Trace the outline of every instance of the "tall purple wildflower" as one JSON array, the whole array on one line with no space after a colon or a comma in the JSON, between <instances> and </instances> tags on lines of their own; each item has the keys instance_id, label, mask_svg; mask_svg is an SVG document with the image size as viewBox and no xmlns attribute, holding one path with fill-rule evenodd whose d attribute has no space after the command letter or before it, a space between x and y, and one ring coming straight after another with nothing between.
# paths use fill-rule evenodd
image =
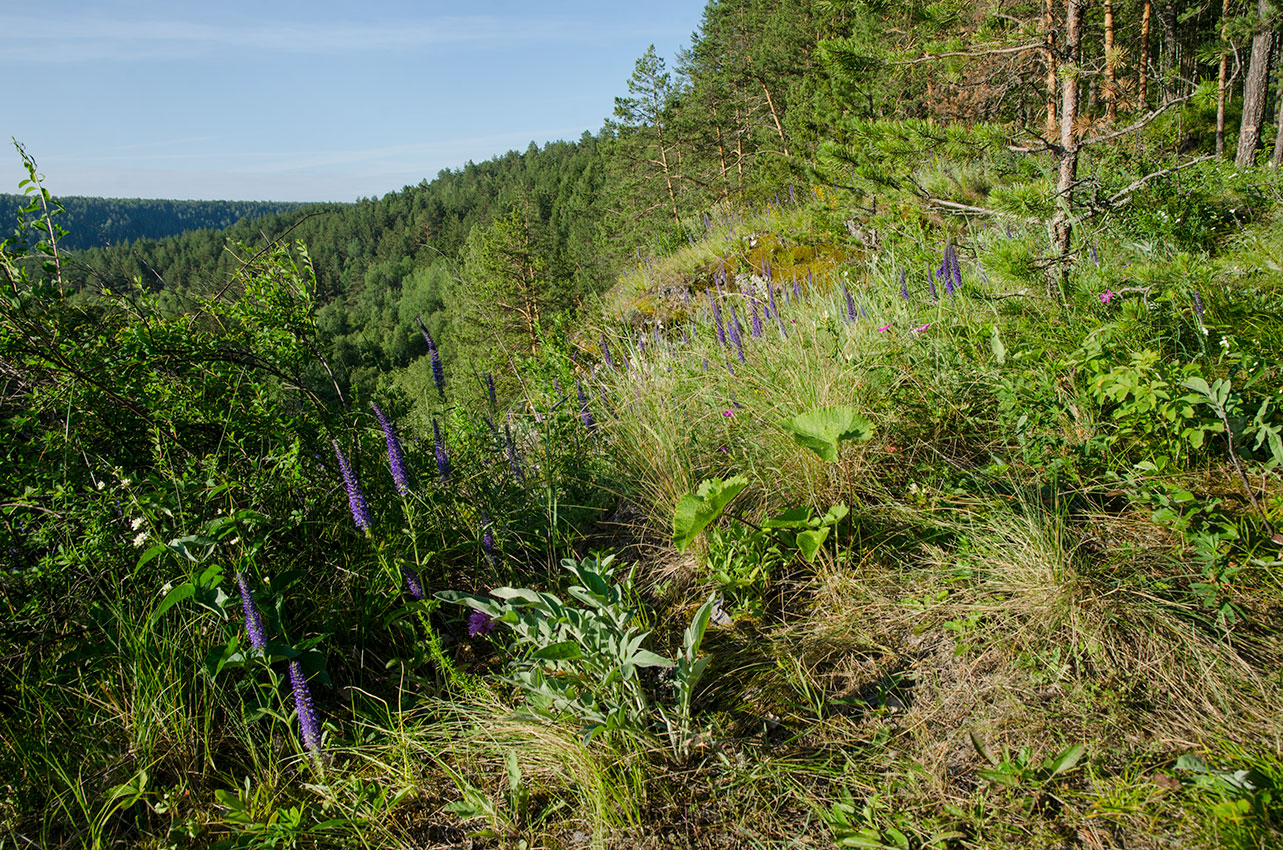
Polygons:
<instances>
[{"instance_id":1,"label":"tall purple wildflower","mask_svg":"<svg viewBox=\"0 0 1283 850\"><path fill-rule=\"evenodd\" d=\"M505 449L507 458L512 472L517 481L524 486L525 483L524 473L521 466L520 459L510 425L505 423Z\"/></svg>"},{"instance_id":2,"label":"tall purple wildflower","mask_svg":"<svg viewBox=\"0 0 1283 850\"><path fill-rule=\"evenodd\" d=\"M938 301L939 299L937 288L935 282L936 278L934 274L929 274L928 277L929 294L933 301Z\"/></svg>"},{"instance_id":3,"label":"tall purple wildflower","mask_svg":"<svg viewBox=\"0 0 1283 850\"><path fill-rule=\"evenodd\" d=\"M438 421L434 417L433 421L434 443L434 453L440 477L441 483L449 483L451 476L451 471L448 456L444 442L442 439Z\"/></svg>"},{"instance_id":4,"label":"tall purple wildflower","mask_svg":"<svg viewBox=\"0 0 1283 850\"><path fill-rule=\"evenodd\" d=\"M262 653L266 653L266 636L261 615L254 601L247 579L243 573L237 573L236 578L240 593L247 633L252 648Z\"/></svg>"},{"instance_id":5,"label":"tall purple wildflower","mask_svg":"<svg viewBox=\"0 0 1283 850\"><path fill-rule=\"evenodd\" d=\"M910 300L910 295L907 285L907 273L906 268L900 267L898 272L900 288L900 294L903 300Z\"/></svg>"},{"instance_id":6,"label":"tall purple wildflower","mask_svg":"<svg viewBox=\"0 0 1283 850\"><path fill-rule=\"evenodd\" d=\"M603 358L607 365L613 370L615 370L616 365L611 356L606 337L602 334L601 342Z\"/></svg>"},{"instance_id":7,"label":"tall purple wildflower","mask_svg":"<svg viewBox=\"0 0 1283 850\"><path fill-rule=\"evenodd\" d=\"M935 271L935 277L944 283L946 294L953 295L961 283L961 275L956 248L952 242L947 242L940 267Z\"/></svg>"},{"instance_id":8,"label":"tall purple wildflower","mask_svg":"<svg viewBox=\"0 0 1283 850\"><path fill-rule=\"evenodd\" d=\"M1204 322L1205 316L1203 303L1200 294L1197 290L1193 290L1193 301L1197 318L1200 327L1204 327Z\"/></svg>"},{"instance_id":9,"label":"tall purple wildflower","mask_svg":"<svg viewBox=\"0 0 1283 850\"><path fill-rule=\"evenodd\" d=\"M307 750L314 755L319 755L321 735L320 726L311 694L300 666L296 660L289 660L289 673L294 696L300 732Z\"/></svg>"},{"instance_id":10,"label":"tall purple wildflower","mask_svg":"<svg viewBox=\"0 0 1283 850\"><path fill-rule=\"evenodd\" d=\"M372 401L370 404L384 434L389 466L397 491L402 496L408 495L410 488L403 450L390 421L382 409Z\"/></svg>"},{"instance_id":11,"label":"tall purple wildflower","mask_svg":"<svg viewBox=\"0 0 1283 850\"><path fill-rule=\"evenodd\" d=\"M709 293L709 298L712 310L717 338L720 346L726 346L727 342L727 337L720 307L717 300L712 293Z\"/></svg>"},{"instance_id":12,"label":"tall purple wildflower","mask_svg":"<svg viewBox=\"0 0 1283 850\"><path fill-rule=\"evenodd\" d=\"M850 322L855 322L857 318L856 308L851 293L845 284L843 288L846 310L846 319Z\"/></svg>"},{"instance_id":13,"label":"tall purple wildflower","mask_svg":"<svg viewBox=\"0 0 1283 850\"><path fill-rule=\"evenodd\" d=\"M413 568L407 565L402 565L402 571L403 577L408 589L413 597L417 600L425 600L425 595L418 574Z\"/></svg>"},{"instance_id":14,"label":"tall purple wildflower","mask_svg":"<svg viewBox=\"0 0 1283 850\"><path fill-rule=\"evenodd\" d=\"M341 450L338 440L334 439L332 443L335 451L344 483L348 495L350 509L356 526L360 529L368 532L371 526L371 522L368 508L354 473L346 457Z\"/></svg>"},{"instance_id":15,"label":"tall purple wildflower","mask_svg":"<svg viewBox=\"0 0 1283 850\"><path fill-rule=\"evenodd\" d=\"M776 302L773 287L769 282L768 284L768 299L772 314L776 321L782 338L787 338L788 335Z\"/></svg>"},{"instance_id":16,"label":"tall purple wildflower","mask_svg":"<svg viewBox=\"0 0 1283 850\"><path fill-rule=\"evenodd\" d=\"M763 273L768 282L772 280L773 278L772 268L768 259L764 259L763 264Z\"/></svg>"},{"instance_id":17,"label":"tall purple wildflower","mask_svg":"<svg viewBox=\"0 0 1283 850\"><path fill-rule=\"evenodd\" d=\"M427 344L430 356L434 383L439 394L444 398L445 386L445 378L439 350L435 341L420 317L415 319Z\"/></svg>"},{"instance_id":18,"label":"tall purple wildflower","mask_svg":"<svg viewBox=\"0 0 1283 850\"><path fill-rule=\"evenodd\" d=\"M493 524L487 512L483 510L480 513L480 517L482 532L482 537L481 541L483 553L488 563L492 568L497 565L498 557L498 553L493 532Z\"/></svg>"},{"instance_id":19,"label":"tall purple wildflower","mask_svg":"<svg viewBox=\"0 0 1283 850\"><path fill-rule=\"evenodd\" d=\"M762 330L761 321L756 300L753 300L751 306L751 331L753 338L760 338L762 334Z\"/></svg>"},{"instance_id":20,"label":"tall purple wildflower","mask_svg":"<svg viewBox=\"0 0 1283 850\"><path fill-rule=\"evenodd\" d=\"M580 381L576 381L577 394L580 405L580 415L583 422L587 429L591 432L595 431L596 425L595 421L588 407L588 400Z\"/></svg>"},{"instance_id":21,"label":"tall purple wildflower","mask_svg":"<svg viewBox=\"0 0 1283 850\"><path fill-rule=\"evenodd\" d=\"M497 406L495 385L492 374L490 372L486 372L485 376L489 403L492 409Z\"/></svg>"},{"instance_id":22,"label":"tall purple wildflower","mask_svg":"<svg viewBox=\"0 0 1283 850\"><path fill-rule=\"evenodd\" d=\"M743 346L743 341L736 309L732 303L730 310L730 318L727 324L727 334L730 338L736 350L740 363L746 363Z\"/></svg>"}]
</instances>

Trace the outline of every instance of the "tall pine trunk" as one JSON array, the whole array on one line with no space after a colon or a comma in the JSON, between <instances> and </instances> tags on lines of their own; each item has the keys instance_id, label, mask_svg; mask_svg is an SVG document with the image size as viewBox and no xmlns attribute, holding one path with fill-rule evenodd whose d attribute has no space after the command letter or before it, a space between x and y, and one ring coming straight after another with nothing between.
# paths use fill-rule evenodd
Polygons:
<instances>
[{"instance_id":1,"label":"tall pine trunk","mask_svg":"<svg viewBox=\"0 0 1283 850\"><path fill-rule=\"evenodd\" d=\"M1152 13L1152 0L1144 0L1141 21L1138 90L1139 111L1143 112L1147 111L1148 91L1149 37L1150 33Z\"/></svg>"},{"instance_id":2,"label":"tall pine trunk","mask_svg":"<svg viewBox=\"0 0 1283 850\"><path fill-rule=\"evenodd\" d=\"M1265 111L1270 54L1273 42L1273 34L1269 26L1268 17L1270 9L1269 0L1258 0L1257 30L1253 36L1250 61L1244 84L1243 109L1235 161L1236 168L1242 169L1252 167L1259 142Z\"/></svg>"},{"instance_id":3,"label":"tall pine trunk","mask_svg":"<svg viewBox=\"0 0 1283 850\"><path fill-rule=\"evenodd\" d=\"M1079 151L1078 131L1076 125L1079 108L1079 85L1077 64L1080 56L1082 12L1086 0L1066 0L1065 39L1063 54L1064 71L1061 75L1062 89L1059 145L1057 150L1058 166L1056 209L1050 224L1052 244L1056 259L1049 282L1049 291L1059 291L1062 298L1072 241L1073 191L1075 185Z\"/></svg>"},{"instance_id":4,"label":"tall pine trunk","mask_svg":"<svg viewBox=\"0 0 1283 850\"><path fill-rule=\"evenodd\" d=\"M1105 90L1106 112L1106 120L1110 125L1117 120L1117 103L1118 93L1117 82L1114 15L1113 10L1113 0L1103 0L1104 18L1104 38L1106 83Z\"/></svg>"},{"instance_id":5,"label":"tall pine trunk","mask_svg":"<svg viewBox=\"0 0 1283 850\"><path fill-rule=\"evenodd\" d=\"M1056 100L1057 60L1055 46L1054 0L1045 0L1042 23L1046 41L1045 49L1047 70L1046 77L1046 131L1049 136L1055 133L1056 123Z\"/></svg>"},{"instance_id":6,"label":"tall pine trunk","mask_svg":"<svg viewBox=\"0 0 1283 850\"><path fill-rule=\"evenodd\" d=\"M1222 42L1220 53L1218 73L1217 104L1217 117L1215 149L1217 156L1222 156L1224 152L1225 132L1225 118L1227 94L1229 14L1230 8L1230 0L1222 0L1221 30Z\"/></svg>"},{"instance_id":7,"label":"tall pine trunk","mask_svg":"<svg viewBox=\"0 0 1283 850\"><path fill-rule=\"evenodd\" d=\"M1273 151L1269 164L1271 168L1278 168L1283 162L1283 96L1278 97L1279 105L1278 116L1276 120L1277 129Z\"/></svg>"}]
</instances>

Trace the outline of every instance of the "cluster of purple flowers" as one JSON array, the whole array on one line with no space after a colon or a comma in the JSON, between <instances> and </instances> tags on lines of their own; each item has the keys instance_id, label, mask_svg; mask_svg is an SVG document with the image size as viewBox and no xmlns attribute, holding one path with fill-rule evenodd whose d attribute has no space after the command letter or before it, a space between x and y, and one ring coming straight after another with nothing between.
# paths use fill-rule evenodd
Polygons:
<instances>
[{"instance_id":1,"label":"cluster of purple flowers","mask_svg":"<svg viewBox=\"0 0 1283 850\"><path fill-rule=\"evenodd\" d=\"M300 730L306 749L315 756L320 754L321 733L320 726L311 694L299 663L295 660L290 660L288 664L289 674L293 691Z\"/></svg>"},{"instance_id":2,"label":"cluster of purple flowers","mask_svg":"<svg viewBox=\"0 0 1283 850\"><path fill-rule=\"evenodd\" d=\"M242 607L246 625L246 629L252 648L261 653L266 653L266 636L261 615L254 601L247 579L243 573L238 573L236 578L241 598Z\"/></svg>"},{"instance_id":3,"label":"cluster of purple flowers","mask_svg":"<svg viewBox=\"0 0 1283 850\"><path fill-rule=\"evenodd\" d=\"M420 317L415 319L427 344L431 360L434 383L440 395L444 398L445 388L445 378L439 350L435 341Z\"/></svg>"},{"instance_id":4,"label":"cluster of purple flowers","mask_svg":"<svg viewBox=\"0 0 1283 850\"><path fill-rule=\"evenodd\" d=\"M493 524L487 512L482 510L480 514L482 533L481 543L483 553L488 563L493 568L498 564L498 552L493 531Z\"/></svg>"},{"instance_id":5,"label":"cluster of purple flowers","mask_svg":"<svg viewBox=\"0 0 1283 850\"><path fill-rule=\"evenodd\" d=\"M588 400L581 382L577 380L576 383L577 394L580 406L580 413L581 419L588 430L591 432L595 431L596 425L595 421L588 406Z\"/></svg>"},{"instance_id":6,"label":"cluster of purple flowers","mask_svg":"<svg viewBox=\"0 0 1283 850\"><path fill-rule=\"evenodd\" d=\"M439 473L440 479L443 484L449 482L451 478L451 468L445 445L441 435L440 427L438 422L434 417L433 422L434 446L434 453Z\"/></svg>"},{"instance_id":7,"label":"cluster of purple flowers","mask_svg":"<svg viewBox=\"0 0 1283 850\"><path fill-rule=\"evenodd\" d=\"M333 445L349 500L350 509L357 528L368 532L371 526L370 514L357 480L348 460L340 448L339 442L335 439Z\"/></svg>"},{"instance_id":8,"label":"cluster of purple flowers","mask_svg":"<svg viewBox=\"0 0 1283 850\"><path fill-rule=\"evenodd\" d=\"M384 434L390 471L398 492L402 497L407 496L410 490L408 473L402 447L389 419L381 408L372 401L370 405L374 412Z\"/></svg>"},{"instance_id":9,"label":"cluster of purple flowers","mask_svg":"<svg viewBox=\"0 0 1283 850\"><path fill-rule=\"evenodd\" d=\"M947 242L941 264L934 274L935 279L943 282L947 293L953 295L955 291L961 284L961 273L956 248L952 242Z\"/></svg>"}]
</instances>

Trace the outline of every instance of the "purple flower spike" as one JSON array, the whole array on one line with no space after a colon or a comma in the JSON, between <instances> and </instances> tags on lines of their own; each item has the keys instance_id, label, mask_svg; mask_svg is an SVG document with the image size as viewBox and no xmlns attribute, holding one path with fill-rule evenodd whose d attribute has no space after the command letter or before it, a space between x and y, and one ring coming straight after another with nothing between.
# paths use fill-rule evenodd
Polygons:
<instances>
[{"instance_id":1,"label":"purple flower spike","mask_svg":"<svg viewBox=\"0 0 1283 850\"><path fill-rule=\"evenodd\" d=\"M408 589L413 597L417 600L425 600L425 595L421 585L419 577L415 570L409 566L403 565L402 568L403 577Z\"/></svg>"},{"instance_id":2,"label":"purple flower spike","mask_svg":"<svg viewBox=\"0 0 1283 850\"><path fill-rule=\"evenodd\" d=\"M431 360L434 383L440 395L444 397L445 385L444 373L440 355L437 345L426 326L419 317L415 319L427 344Z\"/></svg>"},{"instance_id":3,"label":"purple flower spike","mask_svg":"<svg viewBox=\"0 0 1283 850\"><path fill-rule=\"evenodd\" d=\"M492 568L496 566L498 559L498 553L493 532L492 523L488 514L483 510L480 514L482 529L482 547L483 553L488 563Z\"/></svg>"},{"instance_id":4,"label":"purple flower spike","mask_svg":"<svg viewBox=\"0 0 1283 850\"><path fill-rule=\"evenodd\" d=\"M910 295L907 285L907 273L905 267L900 267L899 272L900 294L903 300L910 300Z\"/></svg>"},{"instance_id":5,"label":"purple flower spike","mask_svg":"<svg viewBox=\"0 0 1283 850\"><path fill-rule=\"evenodd\" d=\"M247 632L251 646L260 653L266 653L266 641L265 632L261 615L254 601L247 579L243 573L238 573L236 578L240 593Z\"/></svg>"},{"instance_id":6,"label":"purple flower spike","mask_svg":"<svg viewBox=\"0 0 1283 850\"><path fill-rule=\"evenodd\" d=\"M756 301L754 300L751 306L751 331L753 338L760 338L762 334L762 330L761 321Z\"/></svg>"},{"instance_id":7,"label":"purple flower spike","mask_svg":"<svg viewBox=\"0 0 1283 850\"><path fill-rule=\"evenodd\" d=\"M319 755L321 736L320 727L311 694L298 662L294 660L289 660L289 673L294 696L300 732L307 750L314 755Z\"/></svg>"},{"instance_id":8,"label":"purple flower spike","mask_svg":"<svg viewBox=\"0 0 1283 850\"><path fill-rule=\"evenodd\" d=\"M439 472L441 483L449 483L451 476L451 472L450 465L444 442L442 440L438 421L434 417L433 421L434 443L434 453Z\"/></svg>"},{"instance_id":9,"label":"purple flower spike","mask_svg":"<svg viewBox=\"0 0 1283 850\"><path fill-rule=\"evenodd\" d=\"M518 454L516 444L509 425L505 423L505 433L506 439L505 449L510 468L515 478L520 484L524 485L525 481Z\"/></svg>"},{"instance_id":10,"label":"purple flower spike","mask_svg":"<svg viewBox=\"0 0 1283 850\"><path fill-rule=\"evenodd\" d=\"M491 373L487 372L485 376L489 403L492 409L497 406L495 384Z\"/></svg>"},{"instance_id":11,"label":"purple flower spike","mask_svg":"<svg viewBox=\"0 0 1283 850\"><path fill-rule=\"evenodd\" d=\"M744 352L742 337L738 318L735 306L732 303L730 318L727 324L727 334L730 338L736 350L740 363L746 363Z\"/></svg>"},{"instance_id":12,"label":"purple flower spike","mask_svg":"<svg viewBox=\"0 0 1283 850\"><path fill-rule=\"evenodd\" d=\"M928 276L928 281L930 297L935 301L939 300L938 292L935 282L936 278L934 274Z\"/></svg>"},{"instance_id":13,"label":"purple flower spike","mask_svg":"<svg viewBox=\"0 0 1283 850\"><path fill-rule=\"evenodd\" d=\"M482 611L473 611L469 618L467 629L469 636L473 637L488 636L492 631L494 627L494 621L489 615Z\"/></svg>"},{"instance_id":14,"label":"purple flower spike","mask_svg":"<svg viewBox=\"0 0 1283 850\"><path fill-rule=\"evenodd\" d=\"M726 346L727 342L727 336L719 304L710 292L709 297L712 308L716 334L720 346Z\"/></svg>"},{"instance_id":15,"label":"purple flower spike","mask_svg":"<svg viewBox=\"0 0 1283 850\"><path fill-rule=\"evenodd\" d=\"M613 370L615 370L616 366L611 356L605 335L602 335L601 342L603 358L607 365Z\"/></svg>"},{"instance_id":16,"label":"purple flower spike","mask_svg":"<svg viewBox=\"0 0 1283 850\"><path fill-rule=\"evenodd\" d=\"M371 406L384 434L390 471L399 494L404 497L409 493L410 489L407 471L402 447L387 416L377 404L371 401Z\"/></svg>"},{"instance_id":17,"label":"purple flower spike","mask_svg":"<svg viewBox=\"0 0 1283 850\"><path fill-rule=\"evenodd\" d=\"M371 526L369 511L353 471L347 459L343 453L336 438L333 444L346 490L349 498L349 506L356 526L360 529L368 532Z\"/></svg>"},{"instance_id":18,"label":"purple flower spike","mask_svg":"<svg viewBox=\"0 0 1283 850\"><path fill-rule=\"evenodd\" d=\"M596 426L595 421L588 407L588 402L587 397L580 382L576 381L577 394L580 405L580 414L583 422L587 429L591 432L595 431Z\"/></svg>"},{"instance_id":19,"label":"purple flower spike","mask_svg":"<svg viewBox=\"0 0 1283 850\"><path fill-rule=\"evenodd\" d=\"M1200 294L1197 290L1193 290L1193 299L1195 310L1200 327L1204 326L1204 320L1205 316L1203 303Z\"/></svg>"},{"instance_id":20,"label":"purple flower spike","mask_svg":"<svg viewBox=\"0 0 1283 850\"><path fill-rule=\"evenodd\" d=\"M764 276L767 278L768 282L773 279L772 270L769 260L764 260Z\"/></svg>"},{"instance_id":21,"label":"purple flower spike","mask_svg":"<svg viewBox=\"0 0 1283 850\"><path fill-rule=\"evenodd\" d=\"M856 308L851 294L845 284L843 288L846 306L846 319L850 322L855 322L857 318Z\"/></svg>"}]
</instances>

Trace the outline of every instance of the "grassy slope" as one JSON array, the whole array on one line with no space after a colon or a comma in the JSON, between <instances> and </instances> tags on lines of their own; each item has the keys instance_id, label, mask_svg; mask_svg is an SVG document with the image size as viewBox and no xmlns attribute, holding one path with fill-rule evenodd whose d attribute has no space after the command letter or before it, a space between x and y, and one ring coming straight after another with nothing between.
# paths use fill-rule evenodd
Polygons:
<instances>
[{"instance_id":1,"label":"grassy slope","mask_svg":"<svg viewBox=\"0 0 1283 850\"><path fill-rule=\"evenodd\" d=\"M1197 195L1205 220L1238 214L1244 190L1211 165L1173 195L1137 200L1136 212L1088 228L1064 304L1046 298L1037 262L1046 237L1033 225L944 220L906 200L862 218L822 190L800 204L721 212L689 249L641 263L605 301L613 320L581 334L577 371L596 415L596 433L567 416L555 441L586 448L625 504L596 529L637 565L631 592L653 648L674 655L692 611L714 590L731 622L713 626L703 644L711 666L695 696L695 730L683 756L649 722L582 741L577 723L520 719L519 698L499 677L505 627L490 641L449 641L435 661L407 608L362 610L358 576L380 576L386 551L356 541L327 566L326 592L352 595L348 619L319 625L335 688L322 690L328 759L309 763L290 731L288 688L267 665L236 687L208 682L196 669L212 635L167 620L155 631L122 629L119 667L109 680L83 680L64 692L26 691L24 737L11 737L7 753L60 791L42 816L0 802L10 832L50 846L199 846L218 839L246 846L468 846L617 847L967 846L1275 846L1283 836L1279 550L1244 495L1210 411L1179 384L1190 377L1229 378L1246 421L1279 392L1283 278L1275 253L1283 224L1267 185L1247 222L1179 243L1165 229ZM751 482L729 512L682 555L669 542L673 506L703 478L739 474ZM872 421L872 438L845 443L832 464L796 444L777 423L806 409L850 405ZM764 543L751 529L784 509L849 505L851 511L810 562L784 539ZM68 695L91 707L102 772L85 775L31 730L54 721ZM744 360L715 338L709 289L726 316L766 299L765 262L780 311L755 338L744 317ZM1000 197L1004 178L979 165L923 164L921 182ZM1239 443L1251 485L1275 528L1283 524L1283 489L1251 438ZM955 295L928 291L947 233L959 248L962 285ZM555 583L555 568L515 575L483 567L450 578L482 589L508 582ZM529 410L551 407L550 373L528 376ZM430 427L424 420L411 465L432 470ZM401 662L372 636L387 628L400 634ZM656 704L671 700L666 684L647 684ZM265 697L280 716L246 712ZM603 332L619 368L604 367ZM570 548L549 539L546 561ZM537 426L516 409L519 434ZM548 424L531 441L555 442Z\"/></svg>"}]
</instances>

